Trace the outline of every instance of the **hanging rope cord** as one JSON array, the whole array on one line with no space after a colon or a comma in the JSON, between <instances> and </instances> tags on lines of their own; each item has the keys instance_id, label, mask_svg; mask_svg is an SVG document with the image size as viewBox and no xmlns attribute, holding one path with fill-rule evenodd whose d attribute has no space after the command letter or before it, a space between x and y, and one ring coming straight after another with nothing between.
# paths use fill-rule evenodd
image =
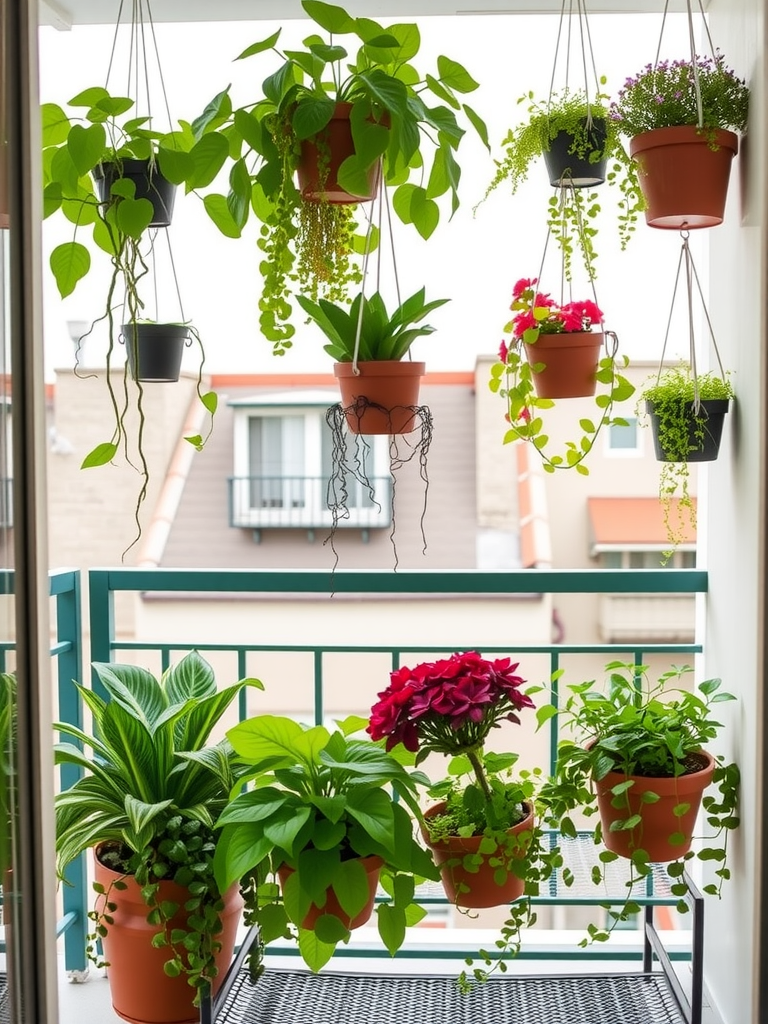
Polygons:
<instances>
[{"instance_id":1,"label":"hanging rope cord","mask_svg":"<svg viewBox=\"0 0 768 1024\"><path fill-rule=\"evenodd\" d=\"M379 243L377 257L376 280L376 291L381 292L383 211L386 210L387 232L389 240L398 309L402 305L394 242L394 236L389 198L382 172L380 177L378 198L378 217ZM359 375L358 358L362 329L365 294L365 286L367 278L369 259L371 252L374 221L373 217L376 200L370 203L364 251L360 297L352 364L352 370L355 375ZM408 358L412 358L409 349Z\"/></svg>"},{"instance_id":2,"label":"hanging rope cord","mask_svg":"<svg viewBox=\"0 0 768 1024\"><path fill-rule=\"evenodd\" d=\"M129 45L129 52L125 95L134 98L138 113L142 76L148 122L152 125L152 110L146 25L148 27L169 130L173 130L173 125L152 12L150 0L132 0ZM164 229L170 265L182 324L187 322L169 233ZM104 87L108 90L116 55L118 40L125 0L120 0ZM159 295L156 263L152 259L152 275L155 316L159 321ZM147 256L154 256L158 227L148 231L150 244ZM111 142L113 149L118 150L118 141L113 135ZM150 168L154 167L154 150L150 151ZM122 306L125 311L128 296L124 295ZM193 341L189 337L185 344L189 347Z\"/></svg>"},{"instance_id":3,"label":"hanging rope cord","mask_svg":"<svg viewBox=\"0 0 768 1024\"><path fill-rule=\"evenodd\" d=\"M701 403L698 385L698 379L693 311L693 282L695 281L709 331L721 378L725 381L725 372L717 344L713 327L705 301L704 294L689 245L690 232L686 230L681 231L682 244L660 362L657 374L657 385L659 384L670 332L672 319L683 263L685 264L685 275L687 294L689 349L689 357L694 395L693 406L695 416L700 415Z\"/></svg>"},{"instance_id":4,"label":"hanging rope cord","mask_svg":"<svg viewBox=\"0 0 768 1024\"><path fill-rule=\"evenodd\" d=\"M698 128L703 128L703 112L700 77L697 59L691 0L686 0L687 10L688 30L694 86L697 108L697 124ZM669 7L669 0L665 0L662 22L654 65L654 72L659 64L662 43ZM703 6L702 0L697 0L700 13L711 53L714 59L716 53Z\"/></svg>"},{"instance_id":5,"label":"hanging rope cord","mask_svg":"<svg viewBox=\"0 0 768 1024\"><path fill-rule=\"evenodd\" d=\"M587 109L587 128L592 126L592 101L590 97L590 88L588 62L591 66L592 74L594 78L595 98L600 91L600 84L595 62L586 6L586 0L575 0L578 23L582 67L584 79L584 87ZM560 47L567 9L568 7L567 40L565 50L565 91L569 91L570 66L574 10L574 0L563 0L558 27L547 108L551 106L557 69Z\"/></svg>"}]
</instances>

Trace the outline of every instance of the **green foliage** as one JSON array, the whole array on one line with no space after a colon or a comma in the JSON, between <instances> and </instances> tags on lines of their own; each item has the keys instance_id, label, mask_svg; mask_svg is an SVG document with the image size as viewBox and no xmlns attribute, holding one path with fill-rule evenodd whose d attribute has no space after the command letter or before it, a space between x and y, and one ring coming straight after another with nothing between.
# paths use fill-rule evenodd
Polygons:
<instances>
[{"instance_id":1,"label":"green foliage","mask_svg":"<svg viewBox=\"0 0 768 1024\"><path fill-rule=\"evenodd\" d=\"M389 898L377 908L379 934L392 955L404 940L405 927L424 914L415 902L414 885L423 879L440 877L430 857L414 838L411 815L421 820L416 792L430 781L420 772L408 770L376 742L353 739L344 726L330 732L321 726L306 728L287 718L263 715L237 725L226 734L255 788L235 793L216 823L222 829L214 860L215 877L222 890L247 875L257 892L255 916L262 928L264 944L286 934L293 936L307 965L316 972L326 963L339 942L348 942L350 934L345 922L332 913L321 914L311 930L303 926L310 906L324 907L331 890L350 919L360 912L367 899L367 887L356 859L375 855L383 860L381 884ZM283 865L293 870L281 893L274 876Z\"/></svg>"},{"instance_id":2,"label":"green foliage","mask_svg":"<svg viewBox=\"0 0 768 1024\"><path fill-rule=\"evenodd\" d=\"M554 705L545 705L536 710L540 727L557 715L575 738L560 740L555 776L542 787L540 796L548 821L566 836L577 834L571 815L578 810L592 816L596 810L595 783L611 772L650 778L676 778L690 770L689 758L715 739L723 725L712 716L715 705L736 699L721 689L721 679L705 680L693 691L678 685L692 670L688 667L672 667L652 683L646 666L611 661L606 667L607 687L599 688L593 680L566 687L569 692L559 712ZM739 825L737 810L739 772L737 766L717 756L713 780L718 796L705 795L702 802L709 831L700 847L665 865L675 894L681 897L678 909L686 910L685 896L688 890L683 877L684 866L694 858L718 863L714 871L719 883L705 887L706 892L719 896L723 882L731 876L727 863L728 834ZM620 909L611 911L612 924L608 931L590 927L591 940L606 940L611 929L637 911L631 896L632 887L652 870L647 851L642 848L641 819L630 812L628 795L633 783L629 780L613 788L615 808L624 808L627 816L611 827L632 832L633 853L629 862L628 898ZM616 860L618 855L606 850L600 854L601 865ZM603 884L602 867L593 868L593 882ZM602 831L599 822L593 831L596 844L601 843ZM649 804L659 797L651 790L643 799ZM688 807L679 804L674 813L682 812Z\"/></svg>"},{"instance_id":3,"label":"green foliage","mask_svg":"<svg viewBox=\"0 0 768 1024\"><path fill-rule=\"evenodd\" d=\"M53 727L72 740L54 746L56 764L73 764L86 774L55 798L57 863L59 873L88 847L104 844L111 855L101 859L115 870L136 876L148 906L148 920L159 928L156 944L169 945L169 972L185 973L195 989L213 978L222 890L217 885L213 874L214 821L245 774L226 739L209 745L210 734L234 699L247 686L263 689L259 680L247 678L219 691L210 665L194 650L157 679L141 667L94 662L94 669L109 698L105 700L91 689L76 685L93 718L93 735L71 724L59 722ZM166 934L172 910L157 902L157 879L173 878L190 891L189 909L195 910L186 934ZM104 901L89 916L94 925L90 947L109 925L110 899L97 888Z\"/></svg>"},{"instance_id":4,"label":"green foliage","mask_svg":"<svg viewBox=\"0 0 768 1024\"><path fill-rule=\"evenodd\" d=\"M291 346L295 329L290 322L292 281L316 302L320 295L337 303L346 293L346 287L360 281L360 271L350 256L358 248L353 231L353 214L329 202L307 203L296 188L294 176L302 141L315 142L322 164L328 160L328 126L337 102L351 103L350 121L354 153L343 161L338 174L339 185L352 195L366 195L368 172L380 165L385 184L395 187L393 206L399 218L427 239L439 224L441 200L452 216L459 204L458 188L461 170L455 155L466 131L459 121L466 121L488 147L486 124L462 98L479 85L460 63L441 55L434 74L419 72L412 62L418 56L422 42L417 24L404 23L382 26L370 18L354 18L340 7L311 0L303 0L304 10L320 29L330 34L327 40L313 31L299 49L282 51L277 47L280 31L244 49L239 60L273 52L280 62L264 82L257 100L233 110L227 89L217 95L191 127L199 142L212 132L225 139L233 166L250 169L230 176L228 195L205 196L206 208L226 235L240 235L251 210L262 224L259 244L266 257L260 268L264 284L261 301L261 331L279 355ZM239 221L225 211L240 210Z\"/></svg>"},{"instance_id":5,"label":"green foliage","mask_svg":"<svg viewBox=\"0 0 768 1024\"><path fill-rule=\"evenodd\" d=\"M14 792L16 785L16 768L15 764L17 739L16 680L14 674L0 673L0 885L5 874L11 867L13 862L12 845L12 837L14 833Z\"/></svg>"},{"instance_id":6,"label":"green foliage","mask_svg":"<svg viewBox=\"0 0 768 1024\"><path fill-rule=\"evenodd\" d=\"M689 487L689 456L704 447L708 416L706 410L701 407L697 413L695 406L696 393L701 401L733 399L734 393L728 377L723 378L711 373L697 375L695 382L687 363L666 370L644 387L641 395L654 415L659 444L666 457L661 463L659 479L659 493L670 549L664 552L664 560L668 559L685 535L687 523L694 531L696 527L696 508ZM679 496L678 508L673 516L672 499Z\"/></svg>"},{"instance_id":7,"label":"green foliage","mask_svg":"<svg viewBox=\"0 0 768 1024\"><path fill-rule=\"evenodd\" d=\"M418 337L434 333L433 326L412 327L432 311L450 300L442 299L425 302L425 289L423 288L407 299L390 316L379 292L366 299L361 292L355 297L349 311L324 299L314 302L304 296L296 297L300 306L321 329L331 343L323 348L337 362L353 362L357 334L360 327L359 360L401 360L407 353L413 341Z\"/></svg>"},{"instance_id":8,"label":"green foliage","mask_svg":"<svg viewBox=\"0 0 768 1024\"><path fill-rule=\"evenodd\" d=\"M532 91L518 99L518 104L527 103L528 121L509 130L503 142L504 156L496 161L497 171L486 192L485 199L497 188L506 182L513 195L527 178L532 165L549 151L552 142L561 131L571 135L573 140L568 152L594 163L604 158L608 161L606 180L619 189L618 224L621 247L625 248L636 226L637 220L645 205L635 167L621 140L616 124L608 115L607 95L599 94L588 103L584 90L567 90L552 95L548 102L536 100ZM549 199L549 224L567 259L568 272L574 244L581 252L590 279L594 274L596 222L600 209L596 193L577 188L561 187L559 196Z\"/></svg>"}]
</instances>

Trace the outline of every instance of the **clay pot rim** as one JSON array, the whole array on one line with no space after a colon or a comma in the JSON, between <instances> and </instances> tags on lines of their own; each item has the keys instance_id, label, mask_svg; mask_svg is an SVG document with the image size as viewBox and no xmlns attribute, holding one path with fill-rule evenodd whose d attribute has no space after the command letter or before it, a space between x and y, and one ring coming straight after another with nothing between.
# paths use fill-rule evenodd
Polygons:
<instances>
[{"instance_id":1,"label":"clay pot rim","mask_svg":"<svg viewBox=\"0 0 768 1024\"><path fill-rule=\"evenodd\" d=\"M702 143L708 146L708 129L699 130L697 125L679 125L653 129L637 134L630 139L630 155L633 157L646 150L660 145L675 144L693 144ZM736 133L726 129L714 129L715 143L718 147L731 150L734 155L739 152L739 137Z\"/></svg>"},{"instance_id":2,"label":"clay pot rim","mask_svg":"<svg viewBox=\"0 0 768 1024\"><path fill-rule=\"evenodd\" d=\"M482 834L476 834L472 836L463 836L453 835L441 840L431 840L426 825L422 825L422 834L430 847L438 849L447 849L453 844L460 844L482 839ZM509 827L506 831L523 832L529 824L532 830L535 824L535 805L532 799L521 801L528 812L519 822ZM438 815L446 807L446 801L441 801L426 809L422 814L425 819Z\"/></svg>"},{"instance_id":3,"label":"clay pot rim","mask_svg":"<svg viewBox=\"0 0 768 1024\"><path fill-rule=\"evenodd\" d=\"M641 783L669 782L693 779L714 769L716 762L714 755L702 749L691 753L689 757L699 758L702 763L700 768L687 771L677 776L671 775L656 776L628 774L618 769L613 769L594 782L601 784L611 777L621 779L632 779ZM594 739L585 744L585 749L590 750L596 742Z\"/></svg>"},{"instance_id":4,"label":"clay pot rim","mask_svg":"<svg viewBox=\"0 0 768 1024\"><path fill-rule=\"evenodd\" d=\"M426 369L426 363L413 361L407 360L358 360L357 367L360 372L358 376L415 376L424 376ZM352 361L334 362L334 376L347 378L357 376L354 372Z\"/></svg>"}]
</instances>

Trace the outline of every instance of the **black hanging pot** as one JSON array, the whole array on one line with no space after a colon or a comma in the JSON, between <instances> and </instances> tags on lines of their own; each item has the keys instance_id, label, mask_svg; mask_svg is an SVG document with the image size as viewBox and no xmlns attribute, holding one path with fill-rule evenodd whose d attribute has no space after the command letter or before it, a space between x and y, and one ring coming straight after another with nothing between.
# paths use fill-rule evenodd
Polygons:
<instances>
[{"instance_id":1,"label":"black hanging pot","mask_svg":"<svg viewBox=\"0 0 768 1024\"><path fill-rule=\"evenodd\" d=\"M543 153L551 185L556 188L565 185L571 185L575 188L591 187L604 183L606 175L607 158L603 157L593 162L589 160L590 154L604 151L607 138L607 126L604 118L593 118L591 126L587 131L587 118L582 121L585 133L580 135L579 151L584 153L583 157L577 152L571 152L575 141L574 135L567 131L559 131L551 141L549 150Z\"/></svg>"},{"instance_id":2,"label":"black hanging pot","mask_svg":"<svg viewBox=\"0 0 768 1024\"><path fill-rule=\"evenodd\" d=\"M122 325L122 334L125 341L129 369L134 380L144 383L157 382L178 382L184 348L189 339L190 334L188 326L179 324L131 323Z\"/></svg>"},{"instance_id":3,"label":"black hanging pot","mask_svg":"<svg viewBox=\"0 0 768 1024\"><path fill-rule=\"evenodd\" d=\"M667 453L662 446L659 436L660 416L654 411L656 402L646 401L646 408L650 416L653 435L656 460L664 462L699 462L714 461L718 458L725 415L729 408L729 399L701 400L699 416L694 415L694 403L681 401L688 428L688 452L684 461L677 457L678 453Z\"/></svg>"},{"instance_id":4,"label":"black hanging pot","mask_svg":"<svg viewBox=\"0 0 768 1024\"><path fill-rule=\"evenodd\" d=\"M132 159L126 159L116 163L102 163L93 172L101 201L107 203L110 198L112 185L118 178L127 178L133 181L135 185L134 199L149 199L155 209L149 227L168 227L171 223L176 187L163 176L156 161Z\"/></svg>"}]
</instances>

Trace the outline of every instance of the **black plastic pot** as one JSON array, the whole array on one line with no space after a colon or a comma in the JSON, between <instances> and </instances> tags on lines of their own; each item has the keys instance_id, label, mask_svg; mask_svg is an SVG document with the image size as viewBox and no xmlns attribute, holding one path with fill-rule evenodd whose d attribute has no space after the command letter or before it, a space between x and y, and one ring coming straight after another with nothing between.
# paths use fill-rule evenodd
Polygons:
<instances>
[{"instance_id":1,"label":"black plastic pot","mask_svg":"<svg viewBox=\"0 0 768 1024\"><path fill-rule=\"evenodd\" d=\"M119 178L129 178L135 183L135 199L148 198L152 203L155 211L149 227L166 227L171 224L176 187L163 176L156 162L152 163L148 160L125 159L120 164L110 163L102 163L94 172L94 177L102 203L110 199L112 184Z\"/></svg>"},{"instance_id":2,"label":"black plastic pot","mask_svg":"<svg viewBox=\"0 0 768 1024\"><path fill-rule=\"evenodd\" d=\"M122 332L125 342L129 369L134 380L144 383L157 382L178 382L184 347L189 338L189 329L186 325L172 324L137 323L122 325Z\"/></svg>"},{"instance_id":3,"label":"black plastic pot","mask_svg":"<svg viewBox=\"0 0 768 1024\"><path fill-rule=\"evenodd\" d=\"M686 414L689 422L689 437L687 462L697 462L714 461L718 458L725 415L729 408L729 399L703 400L700 404L700 417L704 419L703 430L703 437L697 437L697 427L693 403L685 403ZM659 418L654 411L654 403L646 400L646 408L651 418L651 422L656 459L663 462L680 461L668 457L659 441Z\"/></svg>"},{"instance_id":4,"label":"black plastic pot","mask_svg":"<svg viewBox=\"0 0 768 1024\"><path fill-rule=\"evenodd\" d=\"M593 151L603 151L607 137L607 128L605 119L594 119L588 134L588 144L585 157L581 158L575 153L569 152L574 142L574 137L570 132L561 131L552 139L549 150L543 153L551 185L556 188L563 184L571 185L575 188L590 187L604 183L606 175L607 159L603 158L595 162L590 162L589 153ZM582 122L586 126L586 119Z\"/></svg>"}]
</instances>

